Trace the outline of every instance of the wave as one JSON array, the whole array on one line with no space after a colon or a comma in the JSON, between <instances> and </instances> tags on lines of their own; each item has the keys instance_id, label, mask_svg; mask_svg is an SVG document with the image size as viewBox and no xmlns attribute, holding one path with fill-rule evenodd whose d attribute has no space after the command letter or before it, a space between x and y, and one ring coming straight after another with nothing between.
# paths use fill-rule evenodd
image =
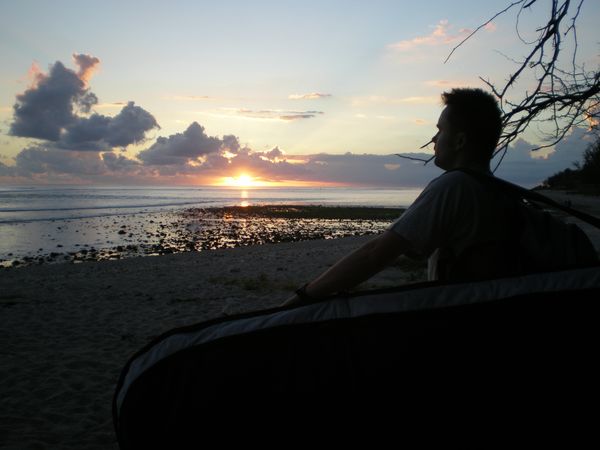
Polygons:
<instances>
[{"instance_id":1,"label":"wave","mask_svg":"<svg viewBox=\"0 0 600 450\"><path fill-rule=\"evenodd\" d=\"M179 202L159 203L137 204L115 205L91 206L70 207L64 208L65 207L45 208L0 208L0 213L5 212L19 212L23 213L28 212L41 212L64 211L76 211L112 209L150 208L177 206L185 206L197 204L215 203L215 200L211 199L212 200L199 200L191 202Z\"/></svg>"}]
</instances>

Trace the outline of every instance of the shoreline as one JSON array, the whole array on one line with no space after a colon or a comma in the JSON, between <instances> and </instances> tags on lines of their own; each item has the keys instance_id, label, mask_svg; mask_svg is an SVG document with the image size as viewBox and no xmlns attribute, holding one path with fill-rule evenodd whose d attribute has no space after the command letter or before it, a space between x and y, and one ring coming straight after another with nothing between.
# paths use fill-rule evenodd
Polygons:
<instances>
[{"instance_id":1,"label":"shoreline","mask_svg":"<svg viewBox=\"0 0 600 450\"><path fill-rule=\"evenodd\" d=\"M128 216L107 216L93 222L88 219L71 219L43 224L30 224L29 236L38 236L35 247L39 248L37 252L31 251L18 254L7 252L4 259L0 259L0 269L13 267L60 263L75 263L152 256L192 251L201 251L282 242L288 242L315 239L331 239L340 237L373 234L381 232L405 210L398 208L272 204L273 205L193 208L165 212L140 214ZM19 236L26 234L25 230L19 229L13 232Z\"/></svg>"}]
</instances>

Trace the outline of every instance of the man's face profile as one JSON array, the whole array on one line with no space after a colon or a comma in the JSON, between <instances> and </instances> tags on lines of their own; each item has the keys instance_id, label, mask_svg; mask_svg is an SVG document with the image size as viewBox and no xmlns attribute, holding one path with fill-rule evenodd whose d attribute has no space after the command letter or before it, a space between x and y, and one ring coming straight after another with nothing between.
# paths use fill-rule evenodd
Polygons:
<instances>
[{"instance_id":1,"label":"man's face profile","mask_svg":"<svg viewBox=\"0 0 600 450\"><path fill-rule=\"evenodd\" d=\"M435 165L445 170L449 170L452 169L456 161L457 154L456 143L456 135L451 126L449 119L451 112L450 108L448 106L441 112L437 125L438 131L433 139L435 156Z\"/></svg>"}]
</instances>

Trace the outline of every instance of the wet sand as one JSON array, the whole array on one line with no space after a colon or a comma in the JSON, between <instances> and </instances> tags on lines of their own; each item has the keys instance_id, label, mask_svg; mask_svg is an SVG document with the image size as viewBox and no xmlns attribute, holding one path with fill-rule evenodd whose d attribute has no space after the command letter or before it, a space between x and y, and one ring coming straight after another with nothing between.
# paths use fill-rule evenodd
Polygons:
<instances>
[{"instance_id":1,"label":"wet sand","mask_svg":"<svg viewBox=\"0 0 600 450\"><path fill-rule=\"evenodd\" d=\"M145 213L141 214L12 224L0 224L3 240L0 244L0 269L35 264L76 263L104 260L114 260L133 257L162 255L190 251L201 251L271 243L334 238L375 234L381 232L402 213L402 209L389 208L313 206L305 205L262 205L243 207L197 208L168 212ZM2 252L2 248L16 248L11 251Z\"/></svg>"}]
</instances>

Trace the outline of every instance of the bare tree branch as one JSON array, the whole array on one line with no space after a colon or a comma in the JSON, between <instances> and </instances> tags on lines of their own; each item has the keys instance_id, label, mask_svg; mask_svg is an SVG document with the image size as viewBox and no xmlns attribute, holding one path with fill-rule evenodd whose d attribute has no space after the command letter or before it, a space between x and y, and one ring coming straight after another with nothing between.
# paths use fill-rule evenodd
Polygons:
<instances>
[{"instance_id":1,"label":"bare tree branch","mask_svg":"<svg viewBox=\"0 0 600 450\"><path fill-rule=\"evenodd\" d=\"M534 123L539 125L550 124L553 131L547 135L547 143L532 150L537 150L555 145L563 139L573 126L580 126L587 122L590 127L597 127L600 114L600 72L597 67L595 71L588 72L577 63L578 40L576 24L585 0L579 0L575 8L572 4L572 0L551 0L550 16L545 24L536 30L537 38L529 42L524 39L519 28L519 22L522 11L540 4L539 0L519 0L511 2L508 6L481 25L452 49L445 62L447 62L456 50L475 34L499 16L518 6L519 8L516 18L516 34L523 43L531 48L520 62L515 61L517 68L502 86L480 77L480 79L498 99L502 112L503 131L494 156L501 155L495 169L501 164L510 144ZM519 100L511 99L510 95L518 83L527 74L531 74L535 81L534 89L525 92ZM572 39L573 49L569 57L569 71L560 67L560 58L564 45L563 39Z\"/></svg>"},{"instance_id":2,"label":"bare tree branch","mask_svg":"<svg viewBox=\"0 0 600 450\"><path fill-rule=\"evenodd\" d=\"M514 2L502 11L499 12L486 22L481 25L473 31L456 46L452 50L444 62L444 64L449 60L455 51L480 30L486 26L490 23L497 17L506 12L514 6L522 3L522 0Z\"/></svg>"}]
</instances>

